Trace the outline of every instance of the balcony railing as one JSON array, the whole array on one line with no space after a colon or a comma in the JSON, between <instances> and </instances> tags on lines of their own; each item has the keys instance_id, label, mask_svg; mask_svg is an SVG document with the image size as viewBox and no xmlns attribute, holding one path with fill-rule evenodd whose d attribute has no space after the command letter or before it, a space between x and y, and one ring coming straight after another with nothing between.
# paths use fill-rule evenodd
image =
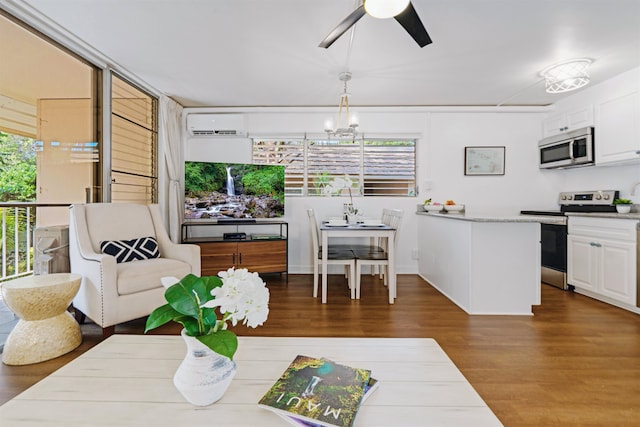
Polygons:
<instances>
[{"instance_id":1,"label":"balcony railing","mask_svg":"<svg viewBox=\"0 0 640 427\"><path fill-rule=\"evenodd\" d=\"M42 204L26 202L11 202L7 203L0 203L0 225L2 238L0 252L1 269L0 274L0 282L10 279L32 274L33 270L34 245L33 234L35 228L37 208L42 207L66 207L70 204Z\"/></svg>"}]
</instances>

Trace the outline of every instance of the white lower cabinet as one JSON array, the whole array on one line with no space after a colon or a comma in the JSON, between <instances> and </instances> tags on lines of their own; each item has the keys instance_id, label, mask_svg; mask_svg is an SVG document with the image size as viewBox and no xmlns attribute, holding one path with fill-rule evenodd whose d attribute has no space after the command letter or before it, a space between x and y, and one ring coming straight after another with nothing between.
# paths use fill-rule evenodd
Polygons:
<instances>
[{"instance_id":1,"label":"white lower cabinet","mask_svg":"<svg viewBox=\"0 0 640 427\"><path fill-rule=\"evenodd\" d=\"M569 217L569 233L567 247L568 263L567 267L568 283L574 286L576 291L607 302L618 302L623 303L622 307L631 308L637 307L637 224L637 220L580 217Z\"/></svg>"}]
</instances>

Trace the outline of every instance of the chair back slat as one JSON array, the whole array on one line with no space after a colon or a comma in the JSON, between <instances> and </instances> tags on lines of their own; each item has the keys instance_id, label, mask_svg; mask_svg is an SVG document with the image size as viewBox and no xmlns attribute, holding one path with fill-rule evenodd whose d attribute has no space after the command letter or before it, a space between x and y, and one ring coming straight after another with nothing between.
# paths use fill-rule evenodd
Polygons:
<instances>
[{"instance_id":1,"label":"chair back slat","mask_svg":"<svg viewBox=\"0 0 640 427\"><path fill-rule=\"evenodd\" d=\"M392 209L384 208L382 216L382 223L391 227L395 229L394 234L394 242L397 242L397 236L400 225L404 212L398 209Z\"/></svg>"},{"instance_id":2,"label":"chair back slat","mask_svg":"<svg viewBox=\"0 0 640 427\"><path fill-rule=\"evenodd\" d=\"M315 215L313 209L308 209L307 211L309 219L312 242L314 252L314 256L318 257L319 249L319 234L318 227Z\"/></svg>"}]
</instances>

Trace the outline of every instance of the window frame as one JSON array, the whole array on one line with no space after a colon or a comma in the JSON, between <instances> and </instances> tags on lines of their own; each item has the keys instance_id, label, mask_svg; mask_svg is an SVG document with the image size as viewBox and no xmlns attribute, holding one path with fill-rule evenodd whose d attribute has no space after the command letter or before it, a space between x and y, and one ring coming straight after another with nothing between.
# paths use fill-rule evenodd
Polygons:
<instances>
[{"instance_id":1,"label":"window frame","mask_svg":"<svg viewBox=\"0 0 640 427\"><path fill-rule=\"evenodd\" d=\"M353 140L342 140L319 138L312 138L305 136L288 138L268 137L253 137L252 142L252 159L254 163L285 164L285 180L302 182L300 186L296 186L294 191L285 185L285 192L287 196L298 197L316 197L325 195L318 186L312 188L314 180L314 170L330 170L323 182L347 175L355 184L352 188L352 195L363 197L417 197L417 138L396 137L382 138L360 138ZM412 166L404 179L398 178L378 178L378 183L387 184L386 190L377 190L370 184L376 182L374 178L366 178L371 174L367 172L367 147L384 147L393 145L404 147L412 147L407 151L412 159ZM350 168L338 165L333 168L327 169L322 169L322 160L318 165L313 165L313 156L314 146L331 146L334 156L348 155L348 148L341 151L339 146L348 147L357 144L357 152L351 155L351 161L357 160L356 171L352 163ZM297 176L289 173L289 164L285 163L287 158L295 157L296 150L302 155L302 160L295 160L297 167L302 169L302 174ZM290 147L301 146L297 149L278 150L285 154L280 157L273 157L273 153L268 151L268 144ZM387 185L390 183L406 183L406 188L401 185ZM349 196L349 191L341 191L340 195ZM400 173L403 168L394 168L393 171ZM257 148L267 146L267 150Z\"/></svg>"}]
</instances>

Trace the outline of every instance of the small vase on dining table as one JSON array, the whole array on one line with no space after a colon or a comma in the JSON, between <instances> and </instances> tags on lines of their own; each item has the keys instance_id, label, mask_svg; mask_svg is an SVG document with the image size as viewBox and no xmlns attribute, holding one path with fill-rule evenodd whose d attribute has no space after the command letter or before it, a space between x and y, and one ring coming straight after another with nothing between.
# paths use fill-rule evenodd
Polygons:
<instances>
[{"instance_id":1,"label":"small vase on dining table","mask_svg":"<svg viewBox=\"0 0 640 427\"><path fill-rule=\"evenodd\" d=\"M184 329L181 334L187 346L186 356L175 373L173 381L175 386L188 402L196 406L207 406L221 399L234 378L236 371L236 363L225 356L218 354L202 343L196 337L188 336Z\"/></svg>"},{"instance_id":2,"label":"small vase on dining table","mask_svg":"<svg viewBox=\"0 0 640 427\"><path fill-rule=\"evenodd\" d=\"M349 224L356 224L357 222L358 209L354 207L352 203L348 203L343 205L343 210L347 220L348 225Z\"/></svg>"}]
</instances>

